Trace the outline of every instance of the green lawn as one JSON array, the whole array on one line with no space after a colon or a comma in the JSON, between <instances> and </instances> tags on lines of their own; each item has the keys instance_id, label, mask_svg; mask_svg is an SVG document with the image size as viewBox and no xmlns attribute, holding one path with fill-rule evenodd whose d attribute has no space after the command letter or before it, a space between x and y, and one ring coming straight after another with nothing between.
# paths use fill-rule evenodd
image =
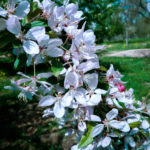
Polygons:
<instances>
[{"instance_id":1,"label":"green lawn","mask_svg":"<svg viewBox=\"0 0 150 150\"><path fill-rule=\"evenodd\" d=\"M102 43L106 46L106 52L117 51L125 50L136 49L143 49L150 48L150 39L130 39L129 42L128 46L126 46L125 41L113 42L106 42Z\"/></svg>"},{"instance_id":2,"label":"green lawn","mask_svg":"<svg viewBox=\"0 0 150 150\"><path fill-rule=\"evenodd\" d=\"M134 89L135 97L139 100L141 100L141 98L146 96L150 90L150 58L129 58L107 57L100 57L100 64L106 67L107 68L109 68L110 64L113 64L116 70L119 70L124 76L123 81L127 81L126 85L127 89L132 87Z\"/></svg>"}]
</instances>

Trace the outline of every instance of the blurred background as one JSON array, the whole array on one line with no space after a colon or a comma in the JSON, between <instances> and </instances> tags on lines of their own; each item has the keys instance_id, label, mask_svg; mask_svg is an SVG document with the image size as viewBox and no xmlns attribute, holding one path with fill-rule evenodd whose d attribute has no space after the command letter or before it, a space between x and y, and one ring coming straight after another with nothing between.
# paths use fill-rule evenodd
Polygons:
<instances>
[{"instance_id":1,"label":"blurred background","mask_svg":"<svg viewBox=\"0 0 150 150\"><path fill-rule=\"evenodd\" d=\"M120 71L124 76L123 80L128 82L125 85L128 90L131 86L134 90L136 99L141 100L145 98L148 104L150 97L150 26L150 0L70 0L70 2L76 3L79 5L79 9L83 11L86 23L86 29L91 29L95 32L97 45L105 45L105 50L98 52L101 67L101 71L105 72L105 68L109 68L110 64L114 64L115 69ZM62 149L67 150L75 143L74 137L64 138L65 129L58 129L57 123L51 118L42 119L42 110L37 107L38 102L34 100L26 102L17 99L18 92L9 91L4 89L4 86L10 85L10 80L19 78L16 74L17 72L26 70L27 74L32 75L31 68L24 68L24 64L20 63L18 67L14 69L14 64L17 58L12 55L12 41L15 37L8 32L0 32L0 150L60 150ZM54 0L59 5L65 4L63 0ZM44 68L39 66L37 70L44 69L49 69L46 67ZM0 1L0 5L1 7L6 0ZM8 39L4 39L5 33ZM80 25L82 25L82 21Z\"/></svg>"}]
</instances>

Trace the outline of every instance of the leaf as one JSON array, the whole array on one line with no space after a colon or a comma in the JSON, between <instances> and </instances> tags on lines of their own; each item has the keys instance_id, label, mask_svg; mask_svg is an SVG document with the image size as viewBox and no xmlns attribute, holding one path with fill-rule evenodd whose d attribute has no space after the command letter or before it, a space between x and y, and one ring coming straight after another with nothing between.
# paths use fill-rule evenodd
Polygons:
<instances>
[{"instance_id":1,"label":"leaf","mask_svg":"<svg viewBox=\"0 0 150 150\"><path fill-rule=\"evenodd\" d=\"M78 148L82 148L87 146L92 143L94 139L91 137L91 133L94 127L93 125L88 125L88 133L87 131L86 135L83 135L79 143Z\"/></svg>"},{"instance_id":2,"label":"leaf","mask_svg":"<svg viewBox=\"0 0 150 150\"><path fill-rule=\"evenodd\" d=\"M19 60L20 61L18 57L17 57L14 63L14 67L16 70L19 64Z\"/></svg>"},{"instance_id":3,"label":"leaf","mask_svg":"<svg viewBox=\"0 0 150 150\"><path fill-rule=\"evenodd\" d=\"M99 70L105 72L108 70L103 66L100 66Z\"/></svg>"},{"instance_id":4,"label":"leaf","mask_svg":"<svg viewBox=\"0 0 150 150\"><path fill-rule=\"evenodd\" d=\"M40 8L38 8L38 3L36 2L32 2L30 6L30 12L27 17L27 22L33 21L31 20L42 12Z\"/></svg>"},{"instance_id":5,"label":"leaf","mask_svg":"<svg viewBox=\"0 0 150 150\"><path fill-rule=\"evenodd\" d=\"M38 26L42 27L46 27L49 26L44 23L46 22L41 21L34 21L32 22L31 23L31 28L34 27Z\"/></svg>"},{"instance_id":6,"label":"leaf","mask_svg":"<svg viewBox=\"0 0 150 150\"><path fill-rule=\"evenodd\" d=\"M126 108L124 103L119 101L118 99L118 101L119 105L123 107L124 108Z\"/></svg>"},{"instance_id":7,"label":"leaf","mask_svg":"<svg viewBox=\"0 0 150 150\"><path fill-rule=\"evenodd\" d=\"M55 32L51 31L49 31L48 34L51 38L57 38L58 37Z\"/></svg>"},{"instance_id":8,"label":"leaf","mask_svg":"<svg viewBox=\"0 0 150 150\"><path fill-rule=\"evenodd\" d=\"M62 70L63 70L63 66L61 62L57 60L57 62L55 59L53 62L52 60L52 65L51 69L54 76L58 77Z\"/></svg>"},{"instance_id":9,"label":"leaf","mask_svg":"<svg viewBox=\"0 0 150 150\"><path fill-rule=\"evenodd\" d=\"M139 131L147 140L148 135L144 133L144 131L143 130L139 130Z\"/></svg>"},{"instance_id":10,"label":"leaf","mask_svg":"<svg viewBox=\"0 0 150 150\"><path fill-rule=\"evenodd\" d=\"M128 125L132 128L139 127L141 123L142 122L138 121L136 122L131 123Z\"/></svg>"}]
</instances>

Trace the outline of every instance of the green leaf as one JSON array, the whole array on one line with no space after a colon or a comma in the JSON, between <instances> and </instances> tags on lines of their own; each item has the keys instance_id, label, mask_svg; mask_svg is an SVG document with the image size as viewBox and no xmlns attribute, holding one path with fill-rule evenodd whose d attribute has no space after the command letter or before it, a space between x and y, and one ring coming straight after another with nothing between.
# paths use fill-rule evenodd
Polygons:
<instances>
[{"instance_id":1,"label":"green leaf","mask_svg":"<svg viewBox=\"0 0 150 150\"><path fill-rule=\"evenodd\" d=\"M35 21L31 22L31 27L42 26L40 27L45 27L49 26L44 23L45 22L39 21Z\"/></svg>"},{"instance_id":2,"label":"green leaf","mask_svg":"<svg viewBox=\"0 0 150 150\"><path fill-rule=\"evenodd\" d=\"M52 38L57 38L57 36L55 32L51 31L47 33L49 34L48 35Z\"/></svg>"},{"instance_id":3,"label":"green leaf","mask_svg":"<svg viewBox=\"0 0 150 150\"><path fill-rule=\"evenodd\" d=\"M33 21L33 18L34 20L36 16L37 16L42 12L40 8L38 8L38 3L36 2L32 2L30 8L30 12L27 17L27 23L31 21Z\"/></svg>"},{"instance_id":4,"label":"green leaf","mask_svg":"<svg viewBox=\"0 0 150 150\"><path fill-rule=\"evenodd\" d=\"M149 136L145 134L143 130L139 130L139 131L147 140L147 136Z\"/></svg>"},{"instance_id":5,"label":"green leaf","mask_svg":"<svg viewBox=\"0 0 150 150\"><path fill-rule=\"evenodd\" d=\"M52 63L52 67L51 68L52 72L54 75L54 76L58 77L60 73L63 69L63 67L62 63L58 60L53 60Z\"/></svg>"},{"instance_id":6,"label":"green leaf","mask_svg":"<svg viewBox=\"0 0 150 150\"><path fill-rule=\"evenodd\" d=\"M92 143L94 139L90 136L92 131L94 127L93 125L88 125L88 132L85 134L87 135L83 135L79 143L78 148L82 148L87 146Z\"/></svg>"},{"instance_id":7,"label":"green leaf","mask_svg":"<svg viewBox=\"0 0 150 150\"><path fill-rule=\"evenodd\" d=\"M142 124L141 123L140 121L136 121L138 122L129 123L129 126L132 128L138 127Z\"/></svg>"},{"instance_id":8,"label":"green leaf","mask_svg":"<svg viewBox=\"0 0 150 150\"><path fill-rule=\"evenodd\" d=\"M118 99L118 101L119 105L123 107L124 108L126 108L124 103L119 101Z\"/></svg>"},{"instance_id":9,"label":"green leaf","mask_svg":"<svg viewBox=\"0 0 150 150\"><path fill-rule=\"evenodd\" d=\"M98 70L106 72L107 70L104 66L100 66L100 69Z\"/></svg>"},{"instance_id":10,"label":"green leaf","mask_svg":"<svg viewBox=\"0 0 150 150\"><path fill-rule=\"evenodd\" d=\"M20 61L18 57L17 57L14 63L14 67L16 70L19 64L19 60Z\"/></svg>"}]
</instances>

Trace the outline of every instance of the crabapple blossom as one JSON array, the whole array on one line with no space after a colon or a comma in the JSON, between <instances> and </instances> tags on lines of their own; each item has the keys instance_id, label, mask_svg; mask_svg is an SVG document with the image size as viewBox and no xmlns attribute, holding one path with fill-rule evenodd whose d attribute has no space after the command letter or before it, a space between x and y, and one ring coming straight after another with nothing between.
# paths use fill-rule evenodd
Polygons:
<instances>
[{"instance_id":1,"label":"crabapple blossom","mask_svg":"<svg viewBox=\"0 0 150 150\"><path fill-rule=\"evenodd\" d=\"M96 36L92 30L85 30L86 23L85 20L80 30L79 26L79 22L84 19L83 12L78 10L78 5L73 3L69 4L68 2L62 6L57 6L52 0L34 0L32 4L37 3L39 7L35 18L30 13L30 3L26 1L21 1L19 4L17 0L8 0L7 6L6 10L0 7L0 31L7 29L10 32L16 36L17 40L20 40L20 47L15 48L13 51L18 51L20 48L20 52L16 54L17 58L21 54L25 53L27 57L27 66L32 65L33 61L33 68L34 75L31 77L21 72L17 73L23 77L16 81L11 81L12 85L4 88L20 91L19 98L25 100L29 99L31 100L34 95L39 101L38 107L46 108L43 112L43 117L53 116L58 122L58 127L61 128L69 122L71 127L70 132L66 131L65 137L72 134L76 135L77 139L76 145L71 146L71 150L83 150L106 149L112 149L116 148L125 149L131 148L138 149L149 148L150 138L149 136L150 132L150 111L149 106L135 99L133 89L126 90L125 83L121 79L123 76L120 72L115 70L112 63L106 73L106 80L108 84L108 89L99 84L101 74L97 71L100 67L97 51L105 48L105 46L96 45ZM36 74L36 65L41 64L39 63L48 64L50 72ZM45 24L32 26L32 19ZM141 138L140 146L136 141L138 136ZM31 22L27 22L29 15L31 18Z\"/></svg>"}]
</instances>

